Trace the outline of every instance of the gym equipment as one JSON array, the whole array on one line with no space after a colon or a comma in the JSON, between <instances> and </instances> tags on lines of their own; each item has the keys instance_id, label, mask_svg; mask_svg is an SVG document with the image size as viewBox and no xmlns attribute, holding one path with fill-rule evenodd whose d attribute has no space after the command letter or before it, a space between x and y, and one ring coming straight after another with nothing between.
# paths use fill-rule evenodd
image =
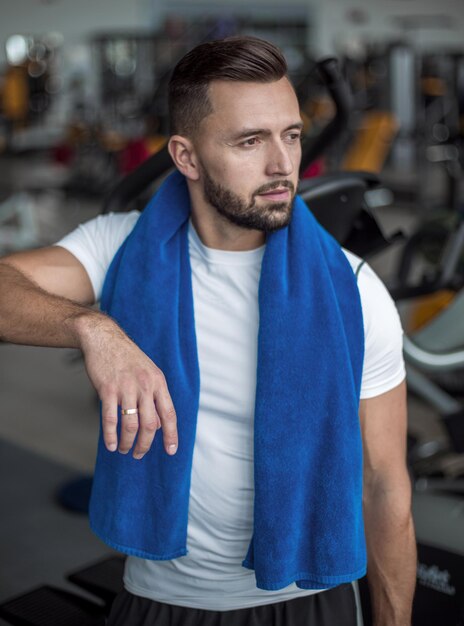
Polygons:
<instances>
[{"instance_id":1,"label":"gym equipment","mask_svg":"<svg viewBox=\"0 0 464 626\"><path fill-rule=\"evenodd\" d=\"M69 581L102 600L104 603L106 614L110 610L112 602L118 593L123 590L123 578L125 557L121 556L112 556L100 560L80 569L68 574L66 577Z\"/></svg>"},{"instance_id":2,"label":"gym equipment","mask_svg":"<svg viewBox=\"0 0 464 626\"><path fill-rule=\"evenodd\" d=\"M462 454L464 450L464 403L455 396L464 392L463 378L464 368L464 327L463 323L464 303L464 213L463 181L464 145L460 124L463 58L461 54L428 56L423 58L422 96L424 101L420 123L420 142L423 172L428 172L431 166L446 176L445 207L436 212L428 212L423 222L408 240L403 248L394 283L390 287L391 294L402 308L412 300L422 303L425 296L433 296L438 313L418 329L411 329L404 338L404 352L407 365L409 389L435 408L440 416L447 433L449 442L441 440L418 443L410 448L409 459L415 478L420 480L421 488L452 490L457 493L464 493L464 478L459 479L459 473L446 480L439 480L443 454L449 451ZM413 279L419 272L420 280ZM460 475L464 476L464 463Z\"/></svg>"},{"instance_id":3,"label":"gym equipment","mask_svg":"<svg viewBox=\"0 0 464 626\"><path fill-rule=\"evenodd\" d=\"M101 607L81 597L53 586L45 585L0 604L0 617L13 626L105 626L105 613Z\"/></svg>"},{"instance_id":4,"label":"gym equipment","mask_svg":"<svg viewBox=\"0 0 464 626\"><path fill-rule=\"evenodd\" d=\"M454 396L452 392L463 393L462 377L464 369L464 209L454 211L453 221L455 228L434 229L430 221L420 227L406 243L400 261L396 277L396 284L390 286L391 295L400 305L406 301L430 294L445 293L454 294L454 298L443 310L424 326L404 336L404 354L407 365L409 389L424 399L437 410L448 433L450 445L446 445L441 440L413 446L409 454L411 467L419 477L426 471L427 460L433 461L437 454L450 450L464 454L464 404ZM459 482L453 481L442 482L434 481L434 488L452 489L464 492L464 479ZM413 282L412 276L419 266L423 268L420 280ZM433 472L433 464L429 463L429 472ZM422 489L426 483L422 480Z\"/></svg>"},{"instance_id":5,"label":"gym equipment","mask_svg":"<svg viewBox=\"0 0 464 626\"><path fill-rule=\"evenodd\" d=\"M67 580L94 596L96 601L89 600L80 595L54 586L44 585L8 600L0 604L0 617L13 626L104 626L114 598L123 588L122 580L125 558L120 556L111 556L88 565L67 575Z\"/></svg>"},{"instance_id":6,"label":"gym equipment","mask_svg":"<svg viewBox=\"0 0 464 626\"><path fill-rule=\"evenodd\" d=\"M454 626L462 626L464 622L464 545L462 537L462 531L464 527L464 507L461 499L445 494L416 493L413 506L418 544L418 568L417 585L413 610L413 626L435 626L439 624ZM436 510L441 510L441 515L437 517Z\"/></svg>"},{"instance_id":7,"label":"gym equipment","mask_svg":"<svg viewBox=\"0 0 464 626\"><path fill-rule=\"evenodd\" d=\"M394 115L386 111L370 111L365 114L362 120L356 138L348 148L342 163L342 171L355 170L370 171L376 173L380 173L390 151L392 143L400 125Z\"/></svg>"},{"instance_id":8,"label":"gym equipment","mask_svg":"<svg viewBox=\"0 0 464 626\"><path fill-rule=\"evenodd\" d=\"M444 189L442 206L452 211L459 210L463 160L463 135L461 125L462 103L462 73L464 65L464 55L456 54L427 55L423 59L422 97L423 107L421 119L421 140L422 166L426 172L435 170L440 173L444 184Z\"/></svg>"},{"instance_id":9,"label":"gym equipment","mask_svg":"<svg viewBox=\"0 0 464 626\"><path fill-rule=\"evenodd\" d=\"M389 91L391 95L391 110L399 125L399 131L392 150L392 161L400 169L412 170L415 164L415 142L417 99L416 76L416 56L412 47L404 44L399 44L391 47L388 56L389 62L388 66L389 72Z\"/></svg>"},{"instance_id":10,"label":"gym equipment","mask_svg":"<svg viewBox=\"0 0 464 626\"><path fill-rule=\"evenodd\" d=\"M6 125L7 138L7 148L16 149L15 135L28 125L33 125L42 121L45 115L49 111L54 98L61 88L61 83L57 76L57 53L62 42L59 35L49 34L40 37L32 36L13 35L7 39L5 47L7 58L7 63L4 70L3 85L0 92L0 109Z\"/></svg>"}]
</instances>

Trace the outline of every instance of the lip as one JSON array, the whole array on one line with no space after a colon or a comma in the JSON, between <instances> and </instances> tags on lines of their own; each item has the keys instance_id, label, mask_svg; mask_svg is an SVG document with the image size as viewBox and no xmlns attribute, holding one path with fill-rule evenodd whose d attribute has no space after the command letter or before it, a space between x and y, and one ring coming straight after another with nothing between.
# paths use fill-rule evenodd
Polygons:
<instances>
[{"instance_id":1,"label":"lip","mask_svg":"<svg viewBox=\"0 0 464 626\"><path fill-rule=\"evenodd\" d=\"M264 197L269 200L278 200L280 201L288 199L290 195L290 192L288 188L280 188L268 192L260 194L258 194L262 197Z\"/></svg>"}]
</instances>

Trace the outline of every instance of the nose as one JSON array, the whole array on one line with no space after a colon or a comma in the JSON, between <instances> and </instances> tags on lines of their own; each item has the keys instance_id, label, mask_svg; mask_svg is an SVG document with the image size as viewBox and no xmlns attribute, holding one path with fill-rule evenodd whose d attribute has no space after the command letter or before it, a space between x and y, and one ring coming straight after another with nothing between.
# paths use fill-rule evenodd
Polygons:
<instances>
[{"instance_id":1,"label":"nose","mask_svg":"<svg viewBox=\"0 0 464 626\"><path fill-rule=\"evenodd\" d=\"M288 176L293 173L294 169L293 155L292 155L290 147L281 141L270 142L268 151L266 167L266 174L270 176Z\"/></svg>"}]
</instances>

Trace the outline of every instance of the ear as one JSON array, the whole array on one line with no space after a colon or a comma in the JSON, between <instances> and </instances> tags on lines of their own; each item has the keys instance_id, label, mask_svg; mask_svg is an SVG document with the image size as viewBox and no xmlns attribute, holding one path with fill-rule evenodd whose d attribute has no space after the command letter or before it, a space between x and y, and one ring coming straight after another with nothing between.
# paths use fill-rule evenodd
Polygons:
<instances>
[{"instance_id":1,"label":"ear","mask_svg":"<svg viewBox=\"0 0 464 626\"><path fill-rule=\"evenodd\" d=\"M178 170L187 178L195 181L199 179L200 173L196 156L192 142L186 137L179 135L174 135L170 137L168 144L168 150L173 161Z\"/></svg>"}]
</instances>

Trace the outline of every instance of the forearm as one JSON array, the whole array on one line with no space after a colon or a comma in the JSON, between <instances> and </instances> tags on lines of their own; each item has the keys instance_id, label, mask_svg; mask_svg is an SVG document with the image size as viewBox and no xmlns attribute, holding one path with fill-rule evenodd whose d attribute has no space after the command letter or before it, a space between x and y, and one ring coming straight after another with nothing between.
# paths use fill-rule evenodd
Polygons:
<instances>
[{"instance_id":1,"label":"forearm","mask_svg":"<svg viewBox=\"0 0 464 626\"><path fill-rule=\"evenodd\" d=\"M42 289L18 270L4 262L0 262L0 340L19 344L58 347L80 348L83 335L88 335L88 327L111 323L110 319L98 311L58 296L53 295Z\"/></svg>"},{"instance_id":2,"label":"forearm","mask_svg":"<svg viewBox=\"0 0 464 626\"><path fill-rule=\"evenodd\" d=\"M368 580L370 591L374 626L410 626L412 606L416 577L416 548L414 528L410 507L410 491L407 479L403 479L401 486L378 486L364 494L364 517L368 556Z\"/></svg>"},{"instance_id":3,"label":"forearm","mask_svg":"<svg viewBox=\"0 0 464 626\"><path fill-rule=\"evenodd\" d=\"M133 457L140 460L150 448L158 428L162 426L165 451L170 455L176 453L178 442L175 410L163 372L156 365L125 333L109 316L72 300L54 295L43 289L7 262L0 260L0 340L29 345L78 348L82 350L87 373L101 400L103 437L108 450L126 453L133 447ZM71 282L67 285L61 274L58 293L69 293L81 302L92 302L91 283L78 285L83 276L79 270L72 275L77 276L77 282ZM119 423L118 410L119 405L138 410L122 417ZM62 261L64 253L60 252L58 261ZM56 255L53 249L48 257ZM85 274L84 283L89 279Z\"/></svg>"}]
</instances>

